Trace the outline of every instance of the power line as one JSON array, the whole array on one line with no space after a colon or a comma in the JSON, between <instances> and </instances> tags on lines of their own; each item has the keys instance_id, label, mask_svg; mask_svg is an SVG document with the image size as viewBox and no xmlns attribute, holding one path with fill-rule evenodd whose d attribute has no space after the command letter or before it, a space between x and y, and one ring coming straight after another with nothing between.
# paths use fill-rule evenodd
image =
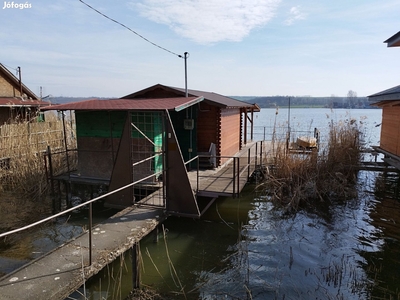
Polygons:
<instances>
[{"instance_id":1,"label":"power line","mask_svg":"<svg viewBox=\"0 0 400 300\"><path fill-rule=\"evenodd\" d=\"M78 0L82 3L99 14L108 19L127 29L147 42L163 50L179 57L179 58L183 58L183 56L178 54L163 47L149 40L132 29L125 25L121 23L116 20L109 17L103 13L86 3L82 0Z\"/></svg>"},{"instance_id":2,"label":"power line","mask_svg":"<svg viewBox=\"0 0 400 300\"><path fill-rule=\"evenodd\" d=\"M15 68L5 65L3 62L3 66L4 66L15 71L19 71L17 70L19 69Z\"/></svg>"}]
</instances>

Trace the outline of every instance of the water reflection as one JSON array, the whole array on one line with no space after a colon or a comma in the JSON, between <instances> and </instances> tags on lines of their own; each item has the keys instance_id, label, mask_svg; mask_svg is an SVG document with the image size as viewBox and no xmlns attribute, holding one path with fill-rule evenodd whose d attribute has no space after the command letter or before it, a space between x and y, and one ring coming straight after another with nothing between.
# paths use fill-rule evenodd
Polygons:
<instances>
[{"instance_id":1,"label":"water reflection","mask_svg":"<svg viewBox=\"0 0 400 300\"><path fill-rule=\"evenodd\" d=\"M344 201L322 202L316 207L305 208L292 215L273 205L266 197L258 196L250 185L241 198L222 198L214 204L202 220L194 220L183 218L169 218L164 224L165 231L158 232L158 243L154 243L155 235L149 235L141 244L143 267L141 277L142 283L176 299L309 299L400 299L398 284L400 276L399 246L400 236L399 226L400 216L399 202L395 199L398 177L360 171L360 186L357 198ZM18 237L19 243L3 248L1 266L4 272L18 264L22 264L79 233L83 225L77 221L85 217L84 213L69 220L58 220L55 227L45 226L38 232ZM88 282L85 287L72 296L76 299L109 299L124 298L132 288L131 262L129 252L124 257L108 267L98 276Z\"/></svg>"},{"instance_id":2,"label":"water reflection","mask_svg":"<svg viewBox=\"0 0 400 300\"><path fill-rule=\"evenodd\" d=\"M386 196L394 193L377 192L375 188L377 182L383 180L381 175L370 172L359 172L358 197L344 201L326 201L315 207L304 208L293 214L289 214L272 204L267 197L259 197L250 186L238 199L227 198L217 201L202 220L191 220L184 218L169 218L164 224L165 231L158 234L158 243L154 243L155 235L150 235L141 242L143 265L141 280L144 285L175 299L400 299L398 284L400 277L400 233L398 225L400 221L400 204L398 200ZM122 264L111 267L117 269L122 265L122 275L113 275L111 281L108 269L101 276L101 286L109 286L102 295L105 299L114 299L110 286L117 286L123 295L127 295L132 286L132 278L130 272L130 255L126 254ZM99 280L94 279L87 286L87 299L95 299L99 294Z\"/></svg>"},{"instance_id":3,"label":"water reflection","mask_svg":"<svg viewBox=\"0 0 400 300\"><path fill-rule=\"evenodd\" d=\"M15 270L29 262L51 251L66 242L78 236L87 228L88 222L88 209L80 209L71 214L40 225L25 231L8 236L5 238L0 239L0 276L7 274ZM117 210L104 209L95 211L93 219L94 225L115 214ZM15 223L15 227L20 227L26 225L26 220L22 219L16 218ZM0 218L0 228L7 228L8 223L3 222ZM23 207L18 210L27 210ZM13 215L18 215L16 210ZM2 229L3 232L8 229Z\"/></svg>"}]
</instances>

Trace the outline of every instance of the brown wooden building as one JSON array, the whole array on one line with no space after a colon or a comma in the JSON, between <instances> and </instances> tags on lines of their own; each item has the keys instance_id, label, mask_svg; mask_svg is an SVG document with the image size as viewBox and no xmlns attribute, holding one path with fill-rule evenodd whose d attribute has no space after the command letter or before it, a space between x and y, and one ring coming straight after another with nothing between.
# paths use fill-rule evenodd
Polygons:
<instances>
[{"instance_id":1,"label":"brown wooden building","mask_svg":"<svg viewBox=\"0 0 400 300\"><path fill-rule=\"evenodd\" d=\"M209 151L211 145L215 145L215 152L209 161L214 163L213 168L235 156L247 141L245 134L247 130L247 118L252 125L253 112L258 110L257 106L212 93L190 91L189 96L185 98L183 90L158 85L119 99L99 100L98 99L50 106L42 110L75 111L77 145L77 149L67 149L66 154L76 151L78 159L77 168L55 178L67 185L75 184L107 184L109 192L125 188L106 198L107 205L113 207L126 207L150 194L159 194L161 201L154 200L154 205L161 206L165 205L169 213L197 217L215 198L201 198L196 195L190 182L187 170L197 166L198 155Z\"/></svg>"},{"instance_id":2,"label":"brown wooden building","mask_svg":"<svg viewBox=\"0 0 400 300\"><path fill-rule=\"evenodd\" d=\"M36 117L40 106L47 106L48 103L40 101L40 99L29 89L22 83L20 79L16 77L4 66L0 63L0 124L22 121L29 121Z\"/></svg>"},{"instance_id":3,"label":"brown wooden building","mask_svg":"<svg viewBox=\"0 0 400 300\"><path fill-rule=\"evenodd\" d=\"M202 97L205 99L186 111L186 116L182 119L176 118L174 123L175 129L180 137L180 145L184 158L187 160L199 153L207 153L215 144L215 153L217 157L214 167L219 166L227 161L232 156L236 154L247 142L248 132L252 140L254 112L261 111L257 105L241 101L215 93L189 89L188 96L193 97ZM122 99L144 99L159 98L184 97L186 93L185 89L173 87L158 84L150 87L122 97ZM190 130L184 128L189 124L193 125Z\"/></svg>"},{"instance_id":4,"label":"brown wooden building","mask_svg":"<svg viewBox=\"0 0 400 300\"><path fill-rule=\"evenodd\" d=\"M377 106L382 108L382 120L380 140L380 145L377 150L385 154L385 161L400 169L400 85L368 96L369 101L371 101L373 106ZM383 42L389 47L400 47L400 31L388 39Z\"/></svg>"},{"instance_id":5,"label":"brown wooden building","mask_svg":"<svg viewBox=\"0 0 400 300\"><path fill-rule=\"evenodd\" d=\"M380 148L385 151L400 158L400 86L397 86L369 96L369 101L371 101L373 106L377 106L382 108L382 120L380 140Z\"/></svg>"}]
</instances>

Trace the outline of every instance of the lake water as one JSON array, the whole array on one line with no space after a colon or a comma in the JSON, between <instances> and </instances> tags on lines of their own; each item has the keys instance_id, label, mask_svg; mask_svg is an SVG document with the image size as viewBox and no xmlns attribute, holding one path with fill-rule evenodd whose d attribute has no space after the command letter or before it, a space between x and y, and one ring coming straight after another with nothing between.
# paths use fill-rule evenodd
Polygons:
<instances>
[{"instance_id":1,"label":"lake water","mask_svg":"<svg viewBox=\"0 0 400 300\"><path fill-rule=\"evenodd\" d=\"M396 176L387 176L382 173L361 171L359 175L358 196L353 199L328 203L319 203L317 207L311 207L289 215L254 190L254 186L248 186L238 199L228 198L218 199L201 220L194 220L183 218L168 218L164 224L164 232L160 232L158 244L154 242L154 236L147 237L141 244L143 263L141 278L143 285L151 287L176 299L400 299L400 204L396 197L399 183ZM293 129L307 131L317 127L323 135L328 132L329 124L355 119L364 131L367 145L379 145L381 110L291 109L289 125ZM91 299L118 299L127 295L132 287L130 269L131 264L129 254L86 284L86 298ZM276 116L276 109L263 109L254 122L259 134L264 134L263 126L288 128L288 111L281 108Z\"/></svg>"},{"instance_id":2,"label":"lake water","mask_svg":"<svg viewBox=\"0 0 400 300\"><path fill-rule=\"evenodd\" d=\"M311 207L289 215L254 190L254 186L249 185L238 198L219 198L201 220L182 218L170 218L163 224L164 232L160 231L158 243L154 243L154 236L150 235L141 242L142 264L141 280L144 286L149 286L176 299L400 299L400 204L396 197L399 190L398 177L376 172L361 171L359 175L358 197L344 201L329 203L319 203L317 207ZM272 138L272 128L276 128L276 133L284 136L289 126L294 135L319 128L323 143L331 123L338 124L354 118L364 133L366 145L378 145L382 110L290 109L282 109L262 109L255 119L255 139ZM40 231L19 237L18 241L0 249L0 273L6 273L46 251L81 231L83 225L74 218L57 221L56 227L43 227ZM131 264L129 252L124 257L109 266L83 288L69 299L125 299L132 287Z\"/></svg>"}]
</instances>

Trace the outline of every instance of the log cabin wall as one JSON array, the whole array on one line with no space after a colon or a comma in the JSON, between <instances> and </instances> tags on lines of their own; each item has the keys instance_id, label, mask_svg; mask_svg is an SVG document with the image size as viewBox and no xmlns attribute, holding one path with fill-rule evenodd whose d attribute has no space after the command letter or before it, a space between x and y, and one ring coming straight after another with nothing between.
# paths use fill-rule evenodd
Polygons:
<instances>
[{"instance_id":1,"label":"log cabin wall","mask_svg":"<svg viewBox=\"0 0 400 300\"><path fill-rule=\"evenodd\" d=\"M207 152L209 149L212 142L217 145L216 153L218 157L220 154L218 134L219 122L218 123L219 115L219 108L215 106L210 105L206 103L201 103L198 110L197 131L197 152ZM217 162L218 166L219 164L218 160Z\"/></svg>"},{"instance_id":2,"label":"log cabin wall","mask_svg":"<svg viewBox=\"0 0 400 300\"><path fill-rule=\"evenodd\" d=\"M232 156L236 154L240 149L241 124L241 116L240 109L238 108L236 109L221 109L220 118L220 150L222 156ZM221 163L225 163L224 162L229 159L224 158L226 159L222 159Z\"/></svg>"},{"instance_id":3,"label":"log cabin wall","mask_svg":"<svg viewBox=\"0 0 400 300\"><path fill-rule=\"evenodd\" d=\"M382 149L387 151L398 156L400 156L400 107L398 106L384 106L382 110L382 124L381 131L380 146Z\"/></svg>"}]
</instances>

